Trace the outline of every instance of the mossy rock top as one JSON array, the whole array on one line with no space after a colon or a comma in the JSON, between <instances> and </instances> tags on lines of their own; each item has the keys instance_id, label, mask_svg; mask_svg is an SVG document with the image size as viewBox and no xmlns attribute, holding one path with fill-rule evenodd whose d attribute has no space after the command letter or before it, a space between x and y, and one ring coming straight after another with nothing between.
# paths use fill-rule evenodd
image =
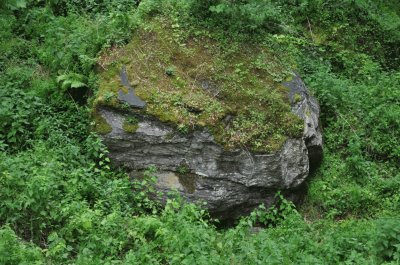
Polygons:
<instances>
[{"instance_id":1,"label":"mossy rock top","mask_svg":"<svg viewBox=\"0 0 400 265\"><path fill-rule=\"evenodd\" d=\"M203 31L198 34L187 34L182 29L178 29L162 18L156 18L135 33L131 41L126 46L110 48L100 59L101 69L99 89L94 102L94 108L105 106L153 116L164 122L172 124L183 134L202 127L208 128L218 142L227 148L245 147L252 151L269 153L279 150L287 138L301 138L304 121L292 113L288 95L288 89L280 84L292 75L268 48L261 45L238 43L232 43L229 48L214 39L211 32ZM127 93L129 89L121 84L120 73L123 67L126 67L127 76L137 96L146 103L146 108L139 110L132 109L118 100L118 93Z\"/></svg>"}]
</instances>

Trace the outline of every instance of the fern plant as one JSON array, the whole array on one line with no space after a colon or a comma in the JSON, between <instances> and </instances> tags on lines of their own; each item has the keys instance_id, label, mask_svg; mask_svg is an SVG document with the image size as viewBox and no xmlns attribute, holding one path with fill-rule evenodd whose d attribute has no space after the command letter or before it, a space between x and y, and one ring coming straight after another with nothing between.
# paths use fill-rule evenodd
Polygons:
<instances>
[{"instance_id":1,"label":"fern plant","mask_svg":"<svg viewBox=\"0 0 400 265\"><path fill-rule=\"evenodd\" d=\"M27 2L26 0L5 0L0 2L0 9L3 8L5 8L11 10L15 10L23 8L26 8Z\"/></svg>"},{"instance_id":2,"label":"fern plant","mask_svg":"<svg viewBox=\"0 0 400 265\"><path fill-rule=\"evenodd\" d=\"M62 89L65 90L72 88L80 88L87 87L87 78L83 75L75 73L67 73L69 74L64 74L57 77L57 83L59 83L60 84Z\"/></svg>"}]
</instances>

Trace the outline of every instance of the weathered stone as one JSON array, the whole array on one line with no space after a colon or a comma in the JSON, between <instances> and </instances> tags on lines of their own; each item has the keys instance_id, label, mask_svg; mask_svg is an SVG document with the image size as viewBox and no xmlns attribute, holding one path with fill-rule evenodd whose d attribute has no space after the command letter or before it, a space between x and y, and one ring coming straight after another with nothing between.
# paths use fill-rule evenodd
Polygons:
<instances>
[{"instance_id":1,"label":"weathered stone","mask_svg":"<svg viewBox=\"0 0 400 265\"><path fill-rule=\"evenodd\" d=\"M303 135L304 140L306 144L308 150L308 154L311 168L318 166L322 160L322 147L323 145L321 129L319 124L319 120L320 110L319 105L317 101L314 97L310 96L306 87L304 83L298 75L296 74L290 82L283 83L284 85L290 89L289 96L291 103L293 112L304 120L305 124L305 129Z\"/></svg>"},{"instance_id":2,"label":"weathered stone","mask_svg":"<svg viewBox=\"0 0 400 265\"><path fill-rule=\"evenodd\" d=\"M123 67L120 74L121 82L122 85L128 89L128 93L126 94L121 90L118 91L118 100L128 104L129 106L139 108L144 108L146 104L146 103L136 96L134 90L129 81L128 78L125 67Z\"/></svg>"},{"instance_id":3,"label":"weathered stone","mask_svg":"<svg viewBox=\"0 0 400 265\"><path fill-rule=\"evenodd\" d=\"M111 132L103 137L104 142L109 148L111 160L116 164L126 167L133 175L154 164L158 169L158 180L157 187L162 191L176 190L189 201L206 201L208 209L216 216L224 218L233 218L246 213L261 203L269 205L273 202L276 191L281 190L292 191L301 185L309 174L309 165L319 163L322 155L322 137L318 121L319 115L319 107L316 100L309 94L300 77L296 75L293 80L285 84L290 90L290 97L292 104L292 111L304 120L305 126L303 137L298 139L287 139L280 151L269 154L252 153L245 149L227 150L215 142L213 136L205 129L198 130L185 135L181 134L171 126L161 122L155 118L140 114L136 115L139 121L138 128L135 133L128 133L123 130L124 115L116 110L104 108L100 109L100 113L112 128ZM179 165L185 165L186 170L179 170ZM299 95L294 101L295 95Z\"/></svg>"}]
</instances>

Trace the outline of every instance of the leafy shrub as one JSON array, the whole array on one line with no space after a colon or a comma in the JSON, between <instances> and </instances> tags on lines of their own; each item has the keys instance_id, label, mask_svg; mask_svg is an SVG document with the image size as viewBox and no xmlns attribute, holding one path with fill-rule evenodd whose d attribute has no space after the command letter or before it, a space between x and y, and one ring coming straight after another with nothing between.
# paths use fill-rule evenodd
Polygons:
<instances>
[{"instance_id":1,"label":"leafy shrub","mask_svg":"<svg viewBox=\"0 0 400 265\"><path fill-rule=\"evenodd\" d=\"M282 8L272 1L260 1L254 0L252 1L219 1L209 6L209 9L215 20L228 26L231 22L235 21L235 23L231 24L230 30L252 31L263 28L274 34L283 30L285 19Z\"/></svg>"},{"instance_id":2,"label":"leafy shrub","mask_svg":"<svg viewBox=\"0 0 400 265\"><path fill-rule=\"evenodd\" d=\"M274 227L282 223L285 219L289 218L293 215L297 215L298 214L293 203L285 199L279 191L275 196L276 201L274 205L267 209L264 208L266 207L262 204L255 210L250 214L249 219L253 225L261 225L267 227Z\"/></svg>"},{"instance_id":3,"label":"leafy shrub","mask_svg":"<svg viewBox=\"0 0 400 265\"><path fill-rule=\"evenodd\" d=\"M395 261L400 262L400 220L397 218L387 218L385 219L381 219L377 224L377 230L376 249L377 255L386 261Z\"/></svg>"},{"instance_id":4,"label":"leafy shrub","mask_svg":"<svg viewBox=\"0 0 400 265\"><path fill-rule=\"evenodd\" d=\"M388 1L384 2L365 0L328 2L324 1L314 1L302 0L295 3L291 1L278 1L286 6L286 7L298 23L307 26L315 42L323 43L336 53L348 50L353 50L367 54L373 57L386 68L396 69L399 65L399 54L400 50L397 48L400 40L400 36L398 30L400 26L399 5L398 1ZM339 71L341 70L338 64Z\"/></svg>"},{"instance_id":5,"label":"leafy shrub","mask_svg":"<svg viewBox=\"0 0 400 265\"><path fill-rule=\"evenodd\" d=\"M11 150L21 149L29 147L29 141L32 137L40 115L43 110L43 102L31 92L22 90L21 87L28 86L29 84L28 78L30 77L30 73L28 69L28 75L24 78L23 74L25 69L20 68L18 73L15 72L8 75L7 72L0 80L0 95L1 99L0 106L0 141L2 141L4 145L9 146Z\"/></svg>"},{"instance_id":6,"label":"leafy shrub","mask_svg":"<svg viewBox=\"0 0 400 265\"><path fill-rule=\"evenodd\" d=\"M245 33L265 31L272 33L277 33L285 30L287 22L291 20L284 13L280 4L273 1L255 0L235 1L219 0L215 1L211 0L191 0L187 1L177 0L172 0L164 1L155 0L142 2L152 2L167 9L174 9L174 15L192 22L226 30L226 35L231 35L238 36L237 33ZM195 20L191 19L195 16Z\"/></svg>"},{"instance_id":7,"label":"leafy shrub","mask_svg":"<svg viewBox=\"0 0 400 265\"><path fill-rule=\"evenodd\" d=\"M43 256L40 248L32 244L23 243L22 240L18 238L10 227L6 226L0 228L0 263L6 265L20 264L21 265L35 265L44 264Z\"/></svg>"},{"instance_id":8,"label":"leafy shrub","mask_svg":"<svg viewBox=\"0 0 400 265\"><path fill-rule=\"evenodd\" d=\"M26 8L27 2L26 0L5 0L0 3L0 10L2 9L13 10L11 11L17 10L22 8Z\"/></svg>"}]
</instances>

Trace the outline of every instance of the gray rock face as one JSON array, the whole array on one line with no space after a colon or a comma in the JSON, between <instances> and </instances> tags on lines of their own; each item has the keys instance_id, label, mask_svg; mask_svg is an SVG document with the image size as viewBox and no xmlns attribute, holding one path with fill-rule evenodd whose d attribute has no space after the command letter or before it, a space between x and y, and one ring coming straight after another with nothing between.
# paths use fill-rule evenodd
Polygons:
<instances>
[{"instance_id":1,"label":"gray rock face","mask_svg":"<svg viewBox=\"0 0 400 265\"><path fill-rule=\"evenodd\" d=\"M178 190L188 201L205 201L211 213L221 218L233 218L246 213L261 203L270 205L277 190L292 190L298 187L306 178L309 172L310 158L314 164L320 162L322 151L322 137L318 122L319 108L315 99L309 95L301 79L297 76L290 82L285 84L290 90L290 97L292 101L292 111L305 120L304 137L299 139L288 139L279 152L268 154L256 154L244 149L228 151L215 142L213 136L205 129L185 135L180 134L172 127L148 116L138 116L139 122L137 131L133 133L128 133L123 130L124 114L114 110L103 108L99 112L112 127L112 132L102 137L109 149L111 161L130 170L133 177L152 164L158 168L157 179L157 187L162 191Z\"/></svg>"},{"instance_id":2,"label":"gray rock face","mask_svg":"<svg viewBox=\"0 0 400 265\"><path fill-rule=\"evenodd\" d=\"M135 93L134 89L129 82L126 70L126 67L123 67L120 74L121 84L128 89L128 93L126 94L121 90L118 91L118 100L127 104L132 107L139 108L144 108L146 104L145 102L135 95Z\"/></svg>"},{"instance_id":3,"label":"gray rock face","mask_svg":"<svg viewBox=\"0 0 400 265\"><path fill-rule=\"evenodd\" d=\"M319 120L320 110L319 105L317 101L314 97L310 96L307 89L305 85L299 76L295 75L293 79L289 82L283 84L290 89L289 96L292 106L292 111L297 115L303 119L305 123L305 129L303 134L303 138L307 146L310 165L311 167L315 167L319 165L322 160L322 149L323 143L321 129L319 124Z\"/></svg>"}]
</instances>

